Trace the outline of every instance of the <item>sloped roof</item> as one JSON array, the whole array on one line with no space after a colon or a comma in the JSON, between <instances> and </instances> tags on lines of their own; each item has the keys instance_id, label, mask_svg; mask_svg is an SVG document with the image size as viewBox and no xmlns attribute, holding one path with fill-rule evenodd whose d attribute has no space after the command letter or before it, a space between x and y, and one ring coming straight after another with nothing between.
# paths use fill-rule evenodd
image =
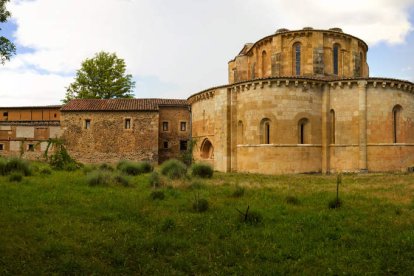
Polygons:
<instances>
[{"instance_id":1,"label":"sloped roof","mask_svg":"<svg viewBox=\"0 0 414 276\"><path fill-rule=\"evenodd\" d=\"M76 99L72 100L61 108L61 111L65 112L66 111L157 111L159 108L159 106L189 106L187 100L179 99L158 99L153 98L149 99Z\"/></svg>"},{"instance_id":2,"label":"sloped roof","mask_svg":"<svg viewBox=\"0 0 414 276\"><path fill-rule=\"evenodd\" d=\"M0 107L0 109L59 109L63 106L59 105L47 105L43 106L18 106L4 107Z\"/></svg>"}]
</instances>

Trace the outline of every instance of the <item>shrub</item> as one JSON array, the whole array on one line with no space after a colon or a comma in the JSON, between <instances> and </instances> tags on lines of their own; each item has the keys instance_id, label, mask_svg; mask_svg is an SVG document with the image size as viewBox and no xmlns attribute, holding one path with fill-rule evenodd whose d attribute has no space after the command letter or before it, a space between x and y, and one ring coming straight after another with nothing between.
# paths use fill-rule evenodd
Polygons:
<instances>
[{"instance_id":1,"label":"shrub","mask_svg":"<svg viewBox=\"0 0 414 276\"><path fill-rule=\"evenodd\" d=\"M238 198L244 196L245 192L245 188L238 186L236 186L236 188L232 195L234 197Z\"/></svg>"},{"instance_id":2,"label":"shrub","mask_svg":"<svg viewBox=\"0 0 414 276\"><path fill-rule=\"evenodd\" d=\"M70 163L66 163L63 168L64 170L69 171L74 171L78 170L81 166L79 163L73 162L68 162Z\"/></svg>"},{"instance_id":3,"label":"shrub","mask_svg":"<svg viewBox=\"0 0 414 276\"><path fill-rule=\"evenodd\" d=\"M161 171L162 174L170 178L171 179L179 179L185 177L187 168L185 164L178 160L174 159L170 159L162 164Z\"/></svg>"},{"instance_id":4,"label":"shrub","mask_svg":"<svg viewBox=\"0 0 414 276\"><path fill-rule=\"evenodd\" d=\"M193 210L200 213L203 212L207 211L209 208L209 204L207 200L203 198L199 198L197 195L193 203Z\"/></svg>"},{"instance_id":5,"label":"shrub","mask_svg":"<svg viewBox=\"0 0 414 276\"><path fill-rule=\"evenodd\" d=\"M147 173L152 172L154 168L153 167L151 163L147 161L144 161L139 163L141 170L142 173Z\"/></svg>"},{"instance_id":6,"label":"shrub","mask_svg":"<svg viewBox=\"0 0 414 276\"><path fill-rule=\"evenodd\" d=\"M174 220L170 218L167 218L162 222L161 229L164 233L165 232L171 231L175 229L176 225Z\"/></svg>"},{"instance_id":7,"label":"shrub","mask_svg":"<svg viewBox=\"0 0 414 276\"><path fill-rule=\"evenodd\" d=\"M213 169L211 166L211 165L203 163L196 163L198 164L193 164L191 168L191 172L192 176L194 176L204 178L211 178L213 175Z\"/></svg>"},{"instance_id":8,"label":"shrub","mask_svg":"<svg viewBox=\"0 0 414 276\"><path fill-rule=\"evenodd\" d=\"M114 178L114 182L117 184L119 184L125 187L131 186L130 185L130 184L127 178L122 175L116 175Z\"/></svg>"},{"instance_id":9,"label":"shrub","mask_svg":"<svg viewBox=\"0 0 414 276\"><path fill-rule=\"evenodd\" d=\"M161 180L159 175L156 171L152 172L149 178L149 182L150 184L153 188L157 188L161 186L162 186Z\"/></svg>"},{"instance_id":10,"label":"shrub","mask_svg":"<svg viewBox=\"0 0 414 276\"><path fill-rule=\"evenodd\" d=\"M343 202L339 199L335 198L335 199L330 200L328 204L328 207L331 209L336 209L341 207L342 203Z\"/></svg>"},{"instance_id":11,"label":"shrub","mask_svg":"<svg viewBox=\"0 0 414 276\"><path fill-rule=\"evenodd\" d=\"M0 158L0 175L6 175L6 168L7 160L6 160L2 158Z\"/></svg>"},{"instance_id":12,"label":"shrub","mask_svg":"<svg viewBox=\"0 0 414 276\"><path fill-rule=\"evenodd\" d=\"M112 178L110 173L103 171L93 171L87 175L87 183L91 186L108 186L111 182L111 180Z\"/></svg>"},{"instance_id":13,"label":"shrub","mask_svg":"<svg viewBox=\"0 0 414 276\"><path fill-rule=\"evenodd\" d=\"M152 200L162 200L166 197L165 196L163 191L155 191L151 192L150 196Z\"/></svg>"},{"instance_id":14,"label":"shrub","mask_svg":"<svg viewBox=\"0 0 414 276\"><path fill-rule=\"evenodd\" d=\"M9 181L12 182L21 182L23 178L23 176L21 172L19 172L15 171L14 173L13 171L9 177Z\"/></svg>"},{"instance_id":15,"label":"shrub","mask_svg":"<svg viewBox=\"0 0 414 276\"><path fill-rule=\"evenodd\" d=\"M297 197L289 195L288 197L287 195L285 199L286 203L293 205L298 205L300 204L300 200Z\"/></svg>"},{"instance_id":16,"label":"shrub","mask_svg":"<svg viewBox=\"0 0 414 276\"><path fill-rule=\"evenodd\" d=\"M28 176L31 175L30 167L28 162L19 158L12 158L7 161L7 162L4 169L5 173L5 174L9 174L12 172L21 172L24 176Z\"/></svg>"}]
</instances>

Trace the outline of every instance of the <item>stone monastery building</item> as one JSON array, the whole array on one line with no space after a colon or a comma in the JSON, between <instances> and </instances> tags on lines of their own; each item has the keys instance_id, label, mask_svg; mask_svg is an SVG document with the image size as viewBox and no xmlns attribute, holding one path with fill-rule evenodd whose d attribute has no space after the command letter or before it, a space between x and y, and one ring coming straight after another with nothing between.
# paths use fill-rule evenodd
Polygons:
<instances>
[{"instance_id":1,"label":"stone monastery building","mask_svg":"<svg viewBox=\"0 0 414 276\"><path fill-rule=\"evenodd\" d=\"M336 28L325 30L305 29L298 30L279 29L276 33L244 46L238 55L228 63L229 84L205 90L191 96L187 100L146 99L74 100L63 106L37 107L16 107L0 108L0 154L9 156L21 152L30 159L44 151L47 138L58 136L64 139L70 154L81 162L115 162L120 159L145 160L156 162L179 156L180 152L187 149L187 143L191 138L196 141L194 156L197 161L209 162L219 171L255 172L267 174L352 171L399 171L414 166L414 84L408 81L385 78L370 78L367 57L368 46L365 42Z\"/></svg>"}]
</instances>

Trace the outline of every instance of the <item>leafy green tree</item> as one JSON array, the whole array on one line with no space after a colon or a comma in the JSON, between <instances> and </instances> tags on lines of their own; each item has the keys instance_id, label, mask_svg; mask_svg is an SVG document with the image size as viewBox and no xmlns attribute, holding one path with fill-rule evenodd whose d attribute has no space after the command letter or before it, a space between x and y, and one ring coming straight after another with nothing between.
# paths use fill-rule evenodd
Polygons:
<instances>
[{"instance_id":1,"label":"leafy green tree","mask_svg":"<svg viewBox=\"0 0 414 276\"><path fill-rule=\"evenodd\" d=\"M81 69L77 70L76 76L74 82L70 84L67 88L66 96L63 102L67 102L73 99L99 99L122 98L132 98L132 92L135 86L135 83L132 79L132 75L125 73L126 69L125 61L117 57L115 53L99 52L93 58L84 60L81 65Z\"/></svg>"},{"instance_id":2,"label":"leafy green tree","mask_svg":"<svg viewBox=\"0 0 414 276\"><path fill-rule=\"evenodd\" d=\"M0 36L0 64L4 64L6 60L8 61L12 55L16 53L16 48L14 44L6 38L4 36ZM9 11L8 12L5 6L8 1L9 3L9 0L0 0L0 23L5 23L7 20L11 15Z\"/></svg>"}]
</instances>

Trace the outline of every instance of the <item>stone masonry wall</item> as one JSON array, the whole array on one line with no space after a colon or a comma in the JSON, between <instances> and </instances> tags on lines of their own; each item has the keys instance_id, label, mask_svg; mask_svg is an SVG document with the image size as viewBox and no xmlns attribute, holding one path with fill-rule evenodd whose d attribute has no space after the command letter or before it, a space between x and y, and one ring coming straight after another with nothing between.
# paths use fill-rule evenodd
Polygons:
<instances>
[{"instance_id":1,"label":"stone masonry wall","mask_svg":"<svg viewBox=\"0 0 414 276\"><path fill-rule=\"evenodd\" d=\"M158 162L158 131L159 117L158 112L151 112L142 111L138 112L62 112L61 116L62 118L63 138L70 155L79 161L87 163L117 162L122 159L131 160L147 160L153 162ZM125 126L125 119L131 119L131 128L126 130ZM85 120L90 120L90 129L85 129Z\"/></svg>"}]
</instances>

